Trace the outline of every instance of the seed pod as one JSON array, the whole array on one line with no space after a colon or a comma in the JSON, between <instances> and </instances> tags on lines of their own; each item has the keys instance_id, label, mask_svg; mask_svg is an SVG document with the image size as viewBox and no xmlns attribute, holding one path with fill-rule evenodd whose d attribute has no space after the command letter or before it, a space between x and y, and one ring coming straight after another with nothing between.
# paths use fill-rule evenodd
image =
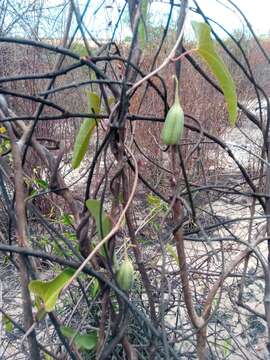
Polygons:
<instances>
[{"instance_id":1,"label":"seed pod","mask_svg":"<svg viewBox=\"0 0 270 360\"><path fill-rule=\"evenodd\" d=\"M122 290L127 291L132 287L133 281L134 275L133 277L134 271L134 269L132 264L131 261L127 260L125 260L120 266L116 276L116 279L119 286Z\"/></svg>"},{"instance_id":2,"label":"seed pod","mask_svg":"<svg viewBox=\"0 0 270 360\"><path fill-rule=\"evenodd\" d=\"M175 97L174 102L172 106L167 114L164 125L162 130L161 137L164 144L169 145L174 145L179 144L183 132L184 124L184 113L181 106L179 101L178 88L178 81L176 77L175 78L176 83L175 90Z\"/></svg>"}]
</instances>

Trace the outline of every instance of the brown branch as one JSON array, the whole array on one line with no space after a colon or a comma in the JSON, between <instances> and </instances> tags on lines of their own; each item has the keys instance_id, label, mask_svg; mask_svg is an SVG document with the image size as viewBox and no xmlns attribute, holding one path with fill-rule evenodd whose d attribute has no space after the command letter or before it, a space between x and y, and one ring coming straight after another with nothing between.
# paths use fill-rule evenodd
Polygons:
<instances>
[{"instance_id":1,"label":"brown branch","mask_svg":"<svg viewBox=\"0 0 270 360\"><path fill-rule=\"evenodd\" d=\"M27 223L25 203L25 198L24 183L22 163L20 148L15 135L10 124L8 124L7 127L11 142L11 146L13 161L14 178L15 196L16 231L16 236L17 242L20 247L28 247L27 232ZM25 262L25 259L21 254L18 258L18 264L20 272L20 276L22 292L24 321L24 329L30 329L34 322L32 311L32 303L28 287L29 279L28 269ZM30 351L31 358L39 360L40 358L40 354L37 342L35 330L33 330L28 337L29 353Z\"/></svg>"},{"instance_id":2,"label":"brown branch","mask_svg":"<svg viewBox=\"0 0 270 360\"><path fill-rule=\"evenodd\" d=\"M198 330L203 324L203 320L196 313L192 299L191 288L190 290L188 272L186 257L184 244L184 240L182 228L180 227L174 234L174 238L176 246L178 258L179 260L180 274L184 296L184 298L188 313L191 321L194 327ZM179 225L183 219L183 211L181 202L179 199L175 199L175 201L172 207L173 212L173 216L175 223Z\"/></svg>"}]
</instances>

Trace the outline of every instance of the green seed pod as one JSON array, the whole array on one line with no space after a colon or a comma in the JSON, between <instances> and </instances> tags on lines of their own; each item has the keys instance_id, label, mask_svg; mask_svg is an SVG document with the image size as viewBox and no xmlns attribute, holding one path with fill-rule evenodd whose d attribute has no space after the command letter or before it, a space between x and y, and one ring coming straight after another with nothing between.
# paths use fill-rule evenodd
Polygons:
<instances>
[{"instance_id":1,"label":"green seed pod","mask_svg":"<svg viewBox=\"0 0 270 360\"><path fill-rule=\"evenodd\" d=\"M175 92L175 97L174 102L172 106L167 114L164 125L162 130L161 137L164 144L169 145L174 145L179 144L183 132L184 124L184 113L181 106L179 101L178 88L178 81L176 77L175 78L176 83Z\"/></svg>"},{"instance_id":2,"label":"green seed pod","mask_svg":"<svg viewBox=\"0 0 270 360\"><path fill-rule=\"evenodd\" d=\"M116 275L116 279L119 286L122 290L127 291L132 287L134 276L134 269L132 264L131 261L127 260L125 260L120 266L118 271Z\"/></svg>"}]
</instances>

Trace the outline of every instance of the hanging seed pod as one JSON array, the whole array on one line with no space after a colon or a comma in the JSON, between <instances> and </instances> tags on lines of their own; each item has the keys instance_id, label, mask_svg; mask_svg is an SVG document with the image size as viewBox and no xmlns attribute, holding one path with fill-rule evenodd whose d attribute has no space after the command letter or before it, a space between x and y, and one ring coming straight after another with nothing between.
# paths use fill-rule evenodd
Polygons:
<instances>
[{"instance_id":1,"label":"hanging seed pod","mask_svg":"<svg viewBox=\"0 0 270 360\"><path fill-rule=\"evenodd\" d=\"M119 286L122 290L127 291L131 289L133 283L134 277L134 269L131 261L129 260L125 260L120 266L118 271L116 275L116 279Z\"/></svg>"},{"instance_id":2,"label":"hanging seed pod","mask_svg":"<svg viewBox=\"0 0 270 360\"><path fill-rule=\"evenodd\" d=\"M176 82L175 91L175 95L174 102L172 106L167 114L164 125L162 130L161 137L164 144L169 145L174 145L179 144L180 141L182 136L184 125L184 113L180 104L178 92L178 81L176 77L174 77Z\"/></svg>"}]
</instances>

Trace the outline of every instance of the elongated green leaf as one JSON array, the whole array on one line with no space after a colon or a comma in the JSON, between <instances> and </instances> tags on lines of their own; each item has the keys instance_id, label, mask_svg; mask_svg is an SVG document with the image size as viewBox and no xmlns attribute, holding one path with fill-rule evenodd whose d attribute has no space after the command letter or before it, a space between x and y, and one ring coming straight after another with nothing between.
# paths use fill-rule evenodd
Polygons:
<instances>
[{"instance_id":1,"label":"elongated green leaf","mask_svg":"<svg viewBox=\"0 0 270 360\"><path fill-rule=\"evenodd\" d=\"M193 21L192 24L197 40L198 54L204 59L215 76L218 80L226 101L229 115L230 124L233 126L235 125L237 118L237 97L235 85L233 80L225 64L218 54L215 48L214 44L210 35L211 34L210 27L207 25L209 24Z\"/></svg>"},{"instance_id":2,"label":"elongated green leaf","mask_svg":"<svg viewBox=\"0 0 270 360\"><path fill-rule=\"evenodd\" d=\"M93 199L89 199L86 201L86 205L91 214L95 220L96 225L96 229L100 239L104 238L111 230L112 228L112 223L110 219L103 210L101 215L101 212L100 214L101 208L101 202L98 200ZM99 251L101 255L105 257L106 255L106 244L101 247L100 251Z\"/></svg>"},{"instance_id":3,"label":"elongated green leaf","mask_svg":"<svg viewBox=\"0 0 270 360\"><path fill-rule=\"evenodd\" d=\"M93 330L93 332L82 335L81 334L77 334L73 340L75 345L78 349L92 350L96 347L98 338L97 336L97 332ZM69 338L73 338L76 333L76 330L70 327L62 326L60 327L61 331L63 335Z\"/></svg>"},{"instance_id":4,"label":"elongated green leaf","mask_svg":"<svg viewBox=\"0 0 270 360\"><path fill-rule=\"evenodd\" d=\"M147 33L146 24L147 15L148 5L148 0L141 0L140 5L141 3L141 12L142 20L141 18L138 27L138 33L140 42L140 46L143 47L145 46L146 38L146 31Z\"/></svg>"},{"instance_id":5,"label":"elongated green leaf","mask_svg":"<svg viewBox=\"0 0 270 360\"><path fill-rule=\"evenodd\" d=\"M74 274L75 270L68 268L62 272L54 279L50 281L32 280L29 284L29 290L43 301L43 305L46 312L50 312L53 311L58 298L61 291L65 285L72 276Z\"/></svg>"},{"instance_id":6,"label":"elongated green leaf","mask_svg":"<svg viewBox=\"0 0 270 360\"><path fill-rule=\"evenodd\" d=\"M72 166L74 169L79 166L88 148L91 136L95 128L97 123L96 119L90 118L85 118L80 128L76 138L73 153L72 162ZM99 96L95 93L88 93L88 109L89 113L93 113L98 114L100 110L100 100Z\"/></svg>"},{"instance_id":7,"label":"elongated green leaf","mask_svg":"<svg viewBox=\"0 0 270 360\"><path fill-rule=\"evenodd\" d=\"M100 239L102 239L102 232L104 237L110 232L112 228L112 224L110 219L103 210L100 218L101 202L98 200L93 199L89 199L86 201L86 205L92 216L94 217L96 225L96 228L99 235Z\"/></svg>"}]
</instances>

